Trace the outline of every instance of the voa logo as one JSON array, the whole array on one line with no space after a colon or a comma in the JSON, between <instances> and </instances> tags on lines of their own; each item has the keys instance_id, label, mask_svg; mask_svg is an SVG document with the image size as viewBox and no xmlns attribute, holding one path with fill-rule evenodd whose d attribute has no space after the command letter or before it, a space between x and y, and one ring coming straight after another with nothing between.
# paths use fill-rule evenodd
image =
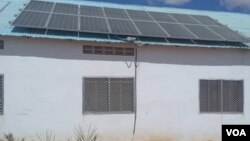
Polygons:
<instances>
[{"instance_id":1,"label":"voa logo","mask_svg":"<svg viewBox=\"0 0 250 141\"><path fill-rule=\"evenodd\" d=\"M240 129L226 129L227 136L246 136L246 133L244 129L238 130Z\"/></svg>"}]
</instances>

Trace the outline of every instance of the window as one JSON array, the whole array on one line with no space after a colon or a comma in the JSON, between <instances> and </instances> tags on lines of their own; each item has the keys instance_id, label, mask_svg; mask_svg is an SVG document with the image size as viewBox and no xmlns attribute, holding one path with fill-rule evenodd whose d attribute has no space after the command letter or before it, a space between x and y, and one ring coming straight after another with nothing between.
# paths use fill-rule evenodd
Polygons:
<instances>
[{"instance_id":1,"label":"window","mask_svg":"<svg viewBox=\"0 0 250 141\"><path fill-rule=\"evenodd\" d=\"M0 40L0 49L4 49L4 41L2 40Z\"/></svg>"},{"instance_id":2,"label":"window","mask_svg":"<svg viewBox=\"0 0 250 141\"><path fill-rule=\"evenodd\" d=\"M130 48L114 47L109 47L93 46L83 46L83 53L86 54L94 54L109 55L119 55L130 56L134 56L134 48Z\"/></svg>"},{"instance_id":3,"label":"window","mask_svg":"<svg viewBox=\"0 0 250 141\"><path fill-rule=\"evenodd\" d=\"M130 112L134 112L134 79L132 78L84 78L83 81L83 113L113 113Z\"/></svg>"},{"instance_id":4,"label":"window","mask_svg":"<svg viewBox=\"0 0 250 141\"><path fill-rule=\"evenodd\" d=\"M243 99L243 81L225 80L200 80L200 112L212 112L233 113L242 113L243 111L244 100Z\"/></svg>"},{"instance_id":5,"label":"window","mask_svg":"<svg viewBox=\"0 0 250 141\"><path fill-rule=\"evenodd\" d=\"M0 75L0 115L3 115L4 109L4 104L3 106L4 102L4 91L3 86L4 88L3 84L4 86L3 82L4 84L3 80L4 82L3 77L3 75Z\"/></svg>"}]
</instances>

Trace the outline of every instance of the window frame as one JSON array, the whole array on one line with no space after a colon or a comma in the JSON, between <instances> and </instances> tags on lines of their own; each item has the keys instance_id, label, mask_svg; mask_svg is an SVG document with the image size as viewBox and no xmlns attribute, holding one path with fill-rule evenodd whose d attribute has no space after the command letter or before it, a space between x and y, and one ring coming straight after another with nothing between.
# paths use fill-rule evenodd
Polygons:
<instances>
[{"instance_id":1,"label":"window frame","mask_svg":"<svg viewBox=\"0 0 250 141\"><path fill-rule=\"evenodd\" d=\"M199 104L199 114L229 114L240 115L244 114L245 111L243 110L245 110L244 105L245 107L244 103L245 105L244 97L245 99L244 94L245 93L244 90L245 90L244 87L244 83L245 83L244 79L203 79L199 79L198 84L199 89L198 87L199 98L198 96L199 100L198 98ZM209 81L211 80L211 81L215 80L217 81L221 81L221 87L223 84L222 82L225 81L237 81L242 82L242 100L243 102L242 107L242 111L238 112L232 111L226 112L228 111L223 111L223 94L221 94L221 102L220 109L222 109L218 112L210 111L201 111L201 88L200 86L201 80L205 80Z\"/></svg>"},{"instance_id":2,"label":"window frame","mask_svg":"<svg viewBox=\"0 0 250 141\"><path fill-rule=\"evenodd\" d=\"M83 77L82 78L82 114L85 115L103 115L107 114L105 115L114 114L133 114L135 113L136 105L136 96L135 85L136 81L135 83L135 77L131 76L117 77L100 76L94 77L96 76L85 76ZM131 111L109 111L101 112L85 111L84 108L85 105L84 104L85 95L84 90L85 85L84 80L87 78L98 78L115 79L123 79L121 78L128 79L132 79L133 81L133 110ZM110 97L110 94L109 95Z\"/></svg>"},{"instance_id":3,"label":"window frame","mask_svg":"<svg viewBox=\"0 0 250 141\"><path fill-rule=\"evenodd\" d=\"M0 72L0 77L2 77L2 83L1 81L2 85L2 108L1 106L2 110L1 112L0 110L0 116L4 115L4 74L1 74Z\"/></svg>"}]
</instances>

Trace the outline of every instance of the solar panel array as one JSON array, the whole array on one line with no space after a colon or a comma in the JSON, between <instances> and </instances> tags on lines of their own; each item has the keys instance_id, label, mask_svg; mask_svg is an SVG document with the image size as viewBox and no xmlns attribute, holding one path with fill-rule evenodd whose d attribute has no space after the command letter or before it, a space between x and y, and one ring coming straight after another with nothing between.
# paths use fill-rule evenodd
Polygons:
<instances>
[{"instance_id":1,"label":"solar panel array","mask_svg":"<svg viewBox=\"0 0 250 141\"><path fill-rule=\"evenodd\" d=\"M124 9L78 5L40 1L30 1L22 12L14 21L12 25L17 27L36 28L50 30L55 30L70 31L102 34L119 35L146 37L163 38L184 39L197 40L218 41L247 42L246 38L235 32L211 18L207 16L170 13L165 13L149 11L144 11Z\"/></svg>"}]
</instances>

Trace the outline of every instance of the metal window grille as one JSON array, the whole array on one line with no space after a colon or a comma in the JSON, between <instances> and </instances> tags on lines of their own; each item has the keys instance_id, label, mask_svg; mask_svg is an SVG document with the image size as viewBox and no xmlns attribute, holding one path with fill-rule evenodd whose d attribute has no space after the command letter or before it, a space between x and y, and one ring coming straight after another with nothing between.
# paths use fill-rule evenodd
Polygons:
<instances>
[{"instance_id":1,"label":"metal window grille","mask_svg":"<svg viewBox=\"0 0 250 141\"><path fill-rule=\"evenodd\" d=\"M3 75L0 75L0 115L3 115L4 109L4 87L3 89L4 85L3 87L4 83L3 85L4 81L3 83L4 80Z\"/></svg>"},{"instance_id":2,"label":"metal window grille","mask_svg":"<svg viewBox=\"0 0 250 141\"><path fill-rule=\"evenodd\" d=\"M222 108L223 112L243 112L243 102L244 104L243 97L243 81L223 81L222 85L223 89L222 93L223 97L222 96L223 100Z\"/></svg>"},{"instance_id":3,"label":"metal window grille","mask_svg":"<svg viewBox=\"0 0 250 141\"><path fill-rule=\"evenodd\" d=\"M134 56L134 48L124 48L118 47L120 48L116 47L110 47L94 46L83 46L83 53L86 54L94 54L109 55L119 55L130 56Z\"/></svg>"},{"instance_id":4,"label":"metal window grille","mask_svg":"<svg viewBox=\"0 0 250 141\"><path fill-rule=\"evenodd\" d=\"M84 78L83 81L83 113L113 113L130 112L134 112L134 79L132 78Z\"/></svg>"},{"instance_id":5,"label":"metal window grille","mask_svg":"<svg viewBox=\"0 0 250 141\"><path fill-rule=\"evenodd\" d=\"M243 81L225 80L200 80L200 111L203 112L210 112L237 113L243 112L243 103L244 105L243 96Z\"/></svg>"},{"instance_id":6,"label":"metal window grille","mask_svg":"<svg viewBox=\"0 0 250 141\"><path fill-rule=\"evenodd\" d=\"M4 49L4 41L2 40L0 40L0 49Z\"/></svg>"}]
</instances>

